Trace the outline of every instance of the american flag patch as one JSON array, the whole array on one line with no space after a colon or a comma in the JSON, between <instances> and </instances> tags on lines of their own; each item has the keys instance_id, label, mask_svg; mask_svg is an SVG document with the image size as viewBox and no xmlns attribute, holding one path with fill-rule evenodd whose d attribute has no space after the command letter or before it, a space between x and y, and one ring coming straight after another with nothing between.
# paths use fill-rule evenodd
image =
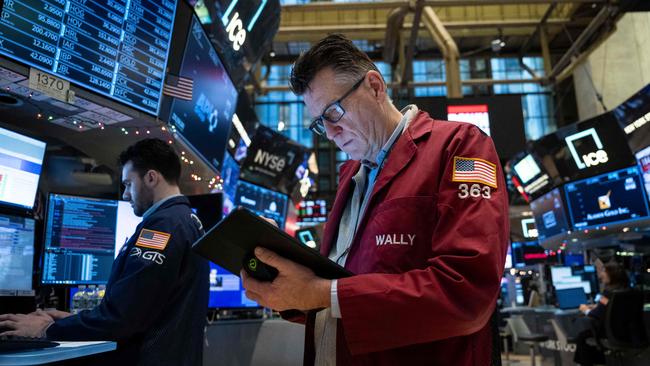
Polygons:
<instances>
[{"instance_id":1,"label":"american flag patch","mask_svg":"<svg viewBox=\"0 0 650 366\"><path fill-rule=\"evenodd\" d=\"M471 182L484 184L493 188L497 188L497 172L496 165L488 161L476 158L465 158L456 156L454 159L454 168L452 180L454 182Z\"/></svg>"},{"instance_id":2,"label":"american flag patch","mask_svg":"<svg viewBox=\"0 0 650 366\"><path fill-rule=\"evenodd\" d=\"M188 78L180 77L174 75L168 74L165 83L163 87L163 94L169 96L177 98L188 101L193 101L193 80Z\"/></svg>"},{"instance_id":3,"label":"american flag patch","mask_svg":"<svg viewBox=\"0 0 650 366\"><path fill-rule=\"evenodd\" d=\"M160 250L164 250L166 246L170 239L171 235L167 233L150 230L143 228L135 244L137 246L155 249Z\"/></svg>"}]
</instances>

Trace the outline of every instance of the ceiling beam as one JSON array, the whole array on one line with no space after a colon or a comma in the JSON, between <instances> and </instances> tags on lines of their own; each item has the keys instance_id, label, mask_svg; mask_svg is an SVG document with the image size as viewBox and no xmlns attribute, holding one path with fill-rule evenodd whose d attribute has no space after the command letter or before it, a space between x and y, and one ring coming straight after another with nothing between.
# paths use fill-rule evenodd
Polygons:
<instances>
[{"instance_id":1,"label":"ceiling beam","mask_svg":"<svg viewBox=\"0 0 650 366\"><path fill-rule=\"evenodd\" d=\"M444 7L479 6L510 5L539 5L550 4L554 2L561 4L583 3L600 4L607 3L607 0L512 0L431 0L423 2L425 6L430 6L435 8ZM317 2L299 5L282 5L282 12L295 10L304 11L326 11L350 9L358 10L371 9L369 10L390 9L407 5L409 1L384 1L380 2L358 2L351 3L329 2Z\"/></svg>"},{"instance_id":2,"label":"ceiling beam","mask_svg":"<svg viewBox=\"0 0 650 366\"><path fill-rule=\"evenodd\" d=\"M386 24L330 24L326 25L281 26L274 39L275 42L297 42L301 41L310 42L319 40L330 33L342 33L353 39L381 40L385 38ZM504 36L513 35L525 35L533 33L540 21L536 20L506 20L504 21L495 21L443 22L444 26L455 37L480 36L494 35L494 29L501 28ZM568 19L548 19L546 23L547 27L560 27L564 25L581 25L589 21L572 21ZM412 22L405 22L401 30L408 30L412 28ZM420 37L429 37L423 31Z\"/></svg>"}]
</instances>

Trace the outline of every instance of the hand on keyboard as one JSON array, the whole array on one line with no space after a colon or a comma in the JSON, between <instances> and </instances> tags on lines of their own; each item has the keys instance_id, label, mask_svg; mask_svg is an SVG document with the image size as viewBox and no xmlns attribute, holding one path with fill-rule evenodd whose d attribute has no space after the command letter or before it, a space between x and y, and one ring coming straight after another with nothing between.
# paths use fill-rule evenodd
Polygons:
<instances>
[{"instance_id":1,"label":"hand on keyboard","mask_svg":"<svg viewBox=\"0 0 650 366\"><path fill-rule=\"evenodd\" d=\"M46 329L55 321L51 317L43 312L38 313L28 314L4 314L0 315L0 328L9 328L7 330L0 332L0 336L19 336L37 338L44 337Z\"/></svg>"}]
</instances>

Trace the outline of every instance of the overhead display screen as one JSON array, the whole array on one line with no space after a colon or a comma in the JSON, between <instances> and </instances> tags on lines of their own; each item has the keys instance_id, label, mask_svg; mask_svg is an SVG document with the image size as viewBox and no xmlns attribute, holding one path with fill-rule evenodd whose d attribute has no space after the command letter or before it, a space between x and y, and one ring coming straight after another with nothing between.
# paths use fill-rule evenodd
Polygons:
<instances>
[{"instance_id":1,"label":"overhead display screen","mask_svg":"<svg viewBox=\"0 0 650 366\"><path fill-rule=\"evenodd\" d=\"M88 0L12 0L3 2L0 20L0 54L53 74L150 114L157 115L163 84L177 0L114 0L108 1Z\"/></svg>"},{"instance_id":2,"label":"overhead display screen","mask_svg":"<svg viewBox=\"0 0 650 366\"><path fill-rule=\"evenodd\" d=\"M637 219L648 215L648 205L637 167L632 167L567 184L565 188L568 207L574 228L579 229L605 224Z\"/></svg>"},{"instance_id":3,"label":"overhead display screen","mask_svg":"<svg viewBox=\"0 0 650 366\"><path fill-rule=\"evenodd\" d=\"M626 137L623 131L617 124L611 113L606 113L591 119L565 127L552 134L546 136L533 143L533 150L540 158L552 160L558 172L561 182L572 181L582 179L631 166L635 160L631 150L628 146Z\"/></svg>"},{"instance_id":4,"label":"overhead display screen","mask_svg":"<svg viewBox=\"0 0 650 366\"><path fill-rule=\"evenodd\" d=\"M240 176L244 180L291 195L296 186L305 174L310 153L307 148L265 126L259 126L247 151L247 155L242 165Z\"/></svg>"},{"instance_id":5,"label":"overhead display screen","mask_svg":"<svg viewBox=\"0 0 650 366\"><path fill-rule=\"evenodd\" d=\"M531 208L535 221L539 241L543 242L553 237L565 234L570 230L565 211L561 194L560 189L556 188L537 199L531 202Z\"/></svg>"},{"instance_id":6,"label":"overhead display screen","mask_svg":"<svg viewBox=\"0 0 650 366\"><path fill-rule=\"evenodd\" d=\"M490 122L489 118L488 105L484 104L478 105L457 105L447 106L447 120L452 121L467 122L475 125L488 135L490 135Z\"/></svg>"},{"instance_id":7,"label":"overhead display screen","mask_svg":"<svg viewBox=\"0 0 650 366\"><path fill-rule=\"evenodd\" d=\"M650 202L650 147L648 147L636 153L636 155L641 173L642 181L645 188L645 194Z\"/></svg>"},{"instance_id":8,"label":"overhead display screen","mask_svg":"<svg viewBox=\"0 0 650 366\"><path fill-rule=\"evenodd\" d=\"M635 152L650 146L650 83L638 92L616 108L612 110L612 113L627 136L630 147Z\"/></svg>"},{"instance_id":9,"label":"overhead display screen","mask_svg":"<svg viewBox=\"0 0 650 366\"><path fill-rule=\"evenodd\" d=\"M184 99L175 97L172 105L169 122L176 126L181 135L212 165L220 171L232 122L233 115L237 104L238 93L217 53L196 17L194 16L188 37L180 75L192 85L192 92Z\"/></svg>"},{"instance_id":10,"label":"overhead display screen","mask_svg":"<svg viewBox=\"0 0 650 366\"><path fill-rule=\"evenodd\" d=\"M551 178L539 161L531 154L529 153L519 160L514 159L513 168L514 174L519 178L519 183L526 195L535 198L551 188Z\"/></svg>"}]
</instances>

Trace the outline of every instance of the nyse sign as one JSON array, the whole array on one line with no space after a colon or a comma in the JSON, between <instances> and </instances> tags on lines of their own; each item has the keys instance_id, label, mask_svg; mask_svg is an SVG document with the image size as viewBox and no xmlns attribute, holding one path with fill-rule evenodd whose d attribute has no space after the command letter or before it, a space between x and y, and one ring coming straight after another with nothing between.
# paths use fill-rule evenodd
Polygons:
<instances>
[{"instance_id":1,"label":"nyse sign","mask_svg":"<svg viewBox=\"0 0 650 366\"><path fill-rule=\"evenodd\" d=\"M250 17L250 19L242 19L242 16L239 11L235 11L235 8L239 0L231 0L231 1L221 19L223 24L226 28L226 32L228 33L228 38L231 43L234 50L239 51L244 44L248 32L252 31L259 17L267 4L268 0L261 0L258 6Z\"/></svg>"},{"instance_id":2,"label":"nyse sign","mask_svg":"<svg viewBox=\"0 0 650 366\"><path fill-rule=\"evenodd\" d=\"M599 136L594 128L591 128L572 135L565 138L566 143L578 168L583 169L609 162L608 155L604 148ZM597 150L584 154L578 154L575 144L575 141L584 138L591 138L596 146Z\"/></svg>"}]
</instances>

